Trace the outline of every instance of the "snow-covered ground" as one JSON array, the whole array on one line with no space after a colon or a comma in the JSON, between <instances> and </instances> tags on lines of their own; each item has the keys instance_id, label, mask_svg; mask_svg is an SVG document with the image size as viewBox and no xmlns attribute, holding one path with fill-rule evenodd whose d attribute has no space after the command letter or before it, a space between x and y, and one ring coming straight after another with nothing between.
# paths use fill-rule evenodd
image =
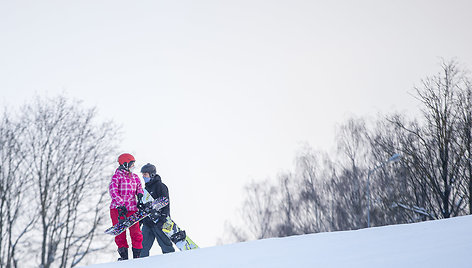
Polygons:
<instances>
[{"instance_id":1,"label":"snow-covered ground","mask_svg":"<svg viewBox=\"0 0 472 268\"><path fill-rule=\"evenodd\" d=\"M134 260L89 266L94 268L131 267L202 267L209 268L236 267L240 268L271 267L324 267L376 268L381 267L413 267L417 268L428 267L472 267L472 216L466 216L449 219L414 224L390 226L350 231L314 234L280 238L268 239L174 253L165 255L160 255Z\"/></svg>"}]
</instances>

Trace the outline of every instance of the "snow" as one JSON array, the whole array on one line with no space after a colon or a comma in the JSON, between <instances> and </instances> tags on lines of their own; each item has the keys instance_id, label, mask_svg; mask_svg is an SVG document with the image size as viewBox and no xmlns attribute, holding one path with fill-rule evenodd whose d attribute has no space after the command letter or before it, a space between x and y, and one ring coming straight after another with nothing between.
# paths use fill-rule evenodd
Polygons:
<instances>
[{"instance_id":1,"label":"snow","mask_svg":"<svg viewBox=\"0 0 472 268\"><path fill-rule=\"evenodd\" d=\"M233 267L253 268L258 267L321 267L325 268L334 267L366 268L391 267L472 267L470 256L472 249L472 215L449 219L410 224L380 227L350 231L314 234L261 240L173 253L164 255L158 255L140 259L88 266L93 268L162 267L204 267L208 268Z\"/></svg>"}]
</instances>

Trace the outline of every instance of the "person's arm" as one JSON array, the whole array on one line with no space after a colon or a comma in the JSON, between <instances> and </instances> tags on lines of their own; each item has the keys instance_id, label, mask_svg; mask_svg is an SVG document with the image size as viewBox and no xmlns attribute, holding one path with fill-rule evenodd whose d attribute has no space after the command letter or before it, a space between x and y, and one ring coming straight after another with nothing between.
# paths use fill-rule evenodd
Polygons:
<instances>
[{"instance_id":1,"label":"person's arm","mask_svg":"<svg viewBox=\"0 0 472 268\"><path fill-rule=\"evenodd\" d=\"M142 186L141 181L137 175L135 175L135 179L137 183L136 195L137 194L139 194L140 193L144 195L143 187Z\"/></svg>"},{"instance_id":2,"label":"person's arm","mask_svg":"<svg viewBox=\"0 0 472 268\"><path fill-rule=\"evenodd\" d=\"M117 206L117 207L124 206L124 202L123 198L119 195L119 180L118 176L113 176L109 187L109 192L112 199L113 200L116 202Z\"/></svg>"},{"instance_id":3,"label":"person's arm","mask_svg":"<svg viewBox=\"0 0 472 268\"><path fill-rule=\"evenodd\" d=\"M168 200L169 198L169 194L168 187L164 184L163 183L162 192L162 196L167 198Z\"/></svg>"},{"instance_id":4,"label":"person's arm","mask_svg":"<svg viewBox=\"0 0 472 268\"><path fill-rule=\"evenodd\" d=\"M170 200L168 188L165 184L162 184L162 196L166 197L169 201L169 205L168 205L162 209L162 214L167 215L165 216L170 216Z\"/></svg>"}]
</instances>

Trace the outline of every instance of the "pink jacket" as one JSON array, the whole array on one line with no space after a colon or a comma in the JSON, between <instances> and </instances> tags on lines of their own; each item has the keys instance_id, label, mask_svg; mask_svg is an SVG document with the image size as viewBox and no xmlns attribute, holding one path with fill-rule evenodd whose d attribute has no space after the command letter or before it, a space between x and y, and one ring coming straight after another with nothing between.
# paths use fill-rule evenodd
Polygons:
<instances>
[{"instance_id":1,"label":"pink jacket","mask_svg":"<svg viewBox=\"0 0 472 268\"><path fill-rule=\"evenodd\" d=\"M113 209L120 206L126 206L128 211L137 211L137 204L136 197L137 193L143 193L141 182L139 178L136 174L123 170L117 169L111 180L109 188L109 192L112 199L111 203L110 208Z\"/></svg>"}]
</instances>

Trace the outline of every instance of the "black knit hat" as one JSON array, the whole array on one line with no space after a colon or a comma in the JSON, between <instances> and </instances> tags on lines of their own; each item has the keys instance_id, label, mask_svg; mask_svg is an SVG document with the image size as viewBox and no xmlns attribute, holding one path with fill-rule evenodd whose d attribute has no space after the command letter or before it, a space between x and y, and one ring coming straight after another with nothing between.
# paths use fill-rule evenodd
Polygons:
<instances>
[{"instance_id":1,"label":"black knit hat","mask_svg":"<svg viewBox=\"0 0 472 268\"><path fill-rule=\"evenodd\" d=\"M149 173L152 178L156 173L156 167L153 165L149 163L148 163L141 168L141 173Z\"/></svg>"}]
</instances>

